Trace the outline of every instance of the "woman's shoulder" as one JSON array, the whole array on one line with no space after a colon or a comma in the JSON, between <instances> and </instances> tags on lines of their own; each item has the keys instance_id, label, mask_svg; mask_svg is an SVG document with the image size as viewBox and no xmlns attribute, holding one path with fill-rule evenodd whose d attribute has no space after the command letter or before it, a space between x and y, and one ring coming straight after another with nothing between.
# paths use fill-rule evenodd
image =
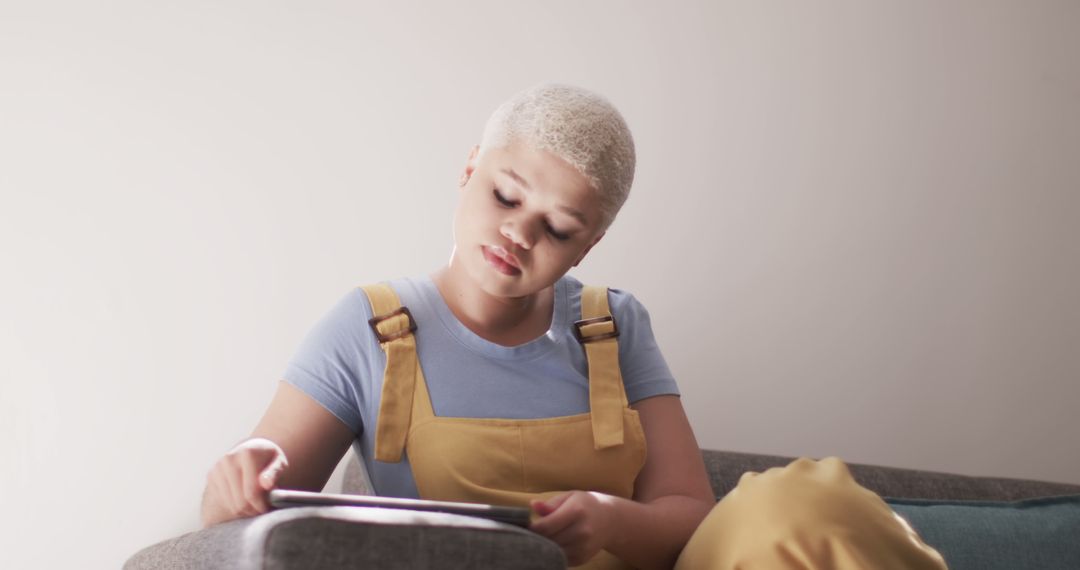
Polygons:
<instances>
[{"instance_id":1,"label":"woman's shoulder","mask_svg":"<svg viewBox=\"0 0 1080 570\"><path fill-rule=\"evenodd\" d=\"M618 320L622 318L633 320L648 316L648 312L642 302L632 293L628 289L601 282L591 283L585 283L573 276L567 274L564 278L571 307L580 313L581 297L585 286L595 286L606 287L608 295L609 306L614 317Z\"/></svg>"},{"instance_id":2,"label":"woman's shoulder","mask_svg":"<svg viewBox=\"0 0 1080 570\"><path fill-rule=\"evenodd\" d=\"M351 303L371 315L371 305L367 289L380 285L386 285L390 287L402 305L407 305L416 298L426 294L424 283L426 277L407 276L366 282L357 285L347 291L342 302Z\"/></svg>"}]
</instances>

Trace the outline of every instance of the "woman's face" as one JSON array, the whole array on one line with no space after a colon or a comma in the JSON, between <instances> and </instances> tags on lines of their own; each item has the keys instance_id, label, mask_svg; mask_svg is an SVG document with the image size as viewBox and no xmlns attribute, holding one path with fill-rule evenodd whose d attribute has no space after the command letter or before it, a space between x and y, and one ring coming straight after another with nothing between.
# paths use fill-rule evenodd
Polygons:
<instances>
[{"instance_id":1,"label":"woman's face","mask_svg":"<svg viewBox=\"0 0 1080 570\"><path fill-rule=\"evenodd\" d=\"M550 286L581 260L602 235L599 231L601 217L594 191L585 176L568 163L550 152L515 143L505 148L491 149L477 160L475 147L467 163L454 220L455 249L451 265L459 264L472 281L492 296L519 297L533 294Z\"/></svg>"}]
</instances>

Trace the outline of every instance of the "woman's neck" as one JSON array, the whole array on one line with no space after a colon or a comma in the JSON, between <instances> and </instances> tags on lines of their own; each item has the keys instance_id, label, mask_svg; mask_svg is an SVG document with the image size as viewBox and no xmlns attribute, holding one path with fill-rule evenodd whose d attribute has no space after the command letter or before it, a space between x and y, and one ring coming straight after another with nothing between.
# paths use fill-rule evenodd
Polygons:
<instances>
[{"instance_id":1,"label":"woman's neck","mask_svg":"<svg viewBox=\"0 0 1080 570\"><path fill-rule=\"evenodd\" d=\"M460 322L480 337L504 346L514 346L526 343L546 333L551 325L554 300L554 285L528 296L522 297L496 297L475 286L468 278L447 265L429 275L447 306Z\"/></svg>"}]
</instances>

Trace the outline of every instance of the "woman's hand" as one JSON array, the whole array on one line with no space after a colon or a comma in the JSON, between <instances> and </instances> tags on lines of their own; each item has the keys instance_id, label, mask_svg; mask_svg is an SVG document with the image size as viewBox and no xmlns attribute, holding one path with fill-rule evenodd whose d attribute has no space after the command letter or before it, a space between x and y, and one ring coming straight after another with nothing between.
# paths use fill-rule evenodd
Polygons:
<instances>
[{"instance_id":1,"label":"woman's hand","mask_svg":"<svg viewBox=\"0 0 1080 570\"><path fill-rule=\"evenodd\" d=\"M274 488L281 473L289 464L282 448L267 438L254 438L237 445L218 461L209 472L207 478L207 495L204 499L203 518L204 527L238 518L255 516L269 511L268 492Z\"/></svg>"},{"instance_id":2,"label":"woman's hand","mask_svg":"<svg viewBox=\"0 0 1080 570\"><path fill-rule=\"evenodd\" d=\"M270 405L249 439L236 446L217 461L208 474L202 504L202 523L207 526L242 517L253 516L269 511L268 494L274 488L282 488L315 491L322 489L355 437L350 428L310 396L282 380Z\"/></svg>"},{"instance_id":3,"label":"woman's hand","mask_svg":"<svg viewBox=\"0 0 1080 570\"><path fill-rule=\"evenodd\" d=\"M571 566L579 565L589 560L607 545L612 535L614 518L613 514L615 497L595 492L573 491L550 498L546 501L532 500L529 506L542 517L530 524L530 529L556 542L564 551Z\"/></svg>"}]
</instances>

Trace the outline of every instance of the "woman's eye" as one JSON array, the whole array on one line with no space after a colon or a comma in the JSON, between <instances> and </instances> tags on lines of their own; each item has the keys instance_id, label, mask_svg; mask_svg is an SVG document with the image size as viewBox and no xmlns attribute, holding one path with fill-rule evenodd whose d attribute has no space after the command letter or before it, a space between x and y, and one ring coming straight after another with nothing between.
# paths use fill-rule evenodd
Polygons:
<instances>
[{"instance_id":1,"label":"woman's eye","mask_svg":"<svg viewBox=\"0 0 1080 570\"><path fill-rule=\"evenodd\" d=\"M552 237L559 241L565 241L571 238L569 235L556 230L549 224L545 223L546 229ZM513 207L517 205L517 202L506 199L496 187L493 191L493 195L499 203L506 207Z\"/></svg>"},{"instance_id":2,"label":"woman's eye","mask_svg":"<svg viewBox=\"0 0 1080 570\"><path fill-rule=\"evenodd\" d=\"M570 239L569 235L560 231L558 231L551 227L551 223L545 223L545 226L548 226L548 233L550 233L553 238L559 241L564 242Z\"/></svg>"},{"instance_id":3,"label":"woman's eye","mask_svg":"<svg viewBox=\"0 0 1080 570\"><path fill-rule=\"evenodd\" d=\"M495 197L502 205L510 207L516 205L516 202L505 199L497 188L492 191Z\"/></svg>"}]
</instances>

